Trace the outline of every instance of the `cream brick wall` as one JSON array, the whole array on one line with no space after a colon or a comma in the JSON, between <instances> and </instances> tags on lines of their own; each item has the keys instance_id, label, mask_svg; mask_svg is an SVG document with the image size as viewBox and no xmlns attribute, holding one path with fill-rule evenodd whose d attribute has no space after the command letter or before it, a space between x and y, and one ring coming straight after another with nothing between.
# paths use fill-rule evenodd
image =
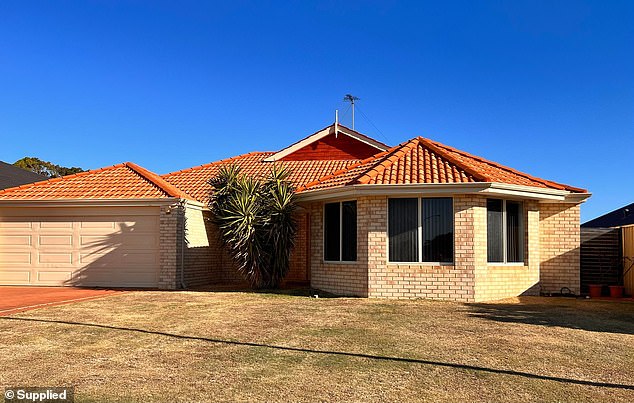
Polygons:
<instances>
[{"instance_id":1,"label":"cream brick wall","mask_svg":"<svg viewBox=\"0 0 634 403\"><path fill-rule=\"evenodd\" d=\"M580 291L580 205L567 203L540 203L540 251L541 271L540 280L542 293L560 292L562 287L567 287L577 295Z\"/></svg>"},{"instance_id":2,"label":"cream brick wall","mask_svg":"<svg viewBox=\"0 0 634 403\"><path fill-rule=\"evenodd\" d=\"M184 279L187 287L209 284L212 278L211 271L212 264L210 244L208 234L209 218L208 213L197 207L192 206L188 206L185 212L186 238L184 260Z\"/></svg>"},{"instance_id":3,"label":"cream brick wall","mask_svg":"<svg viewBox=\"0 0 634 403\"><path fill-rule=\"evenodd\" d=\"M486 197L477 195L455 195L454 200L454 264L437 266L419 263L405 264L387 263L387 196L357 198L358 220L357 250L358 260L353 263L331 263L323 261L323 203L311 203L308 208L311 212L311 285L315 288L341 295L363 296L381 298L422 298L468 302L491 300L523 295L535 295L539 294L540 264L549 252L543 252L540 211L545 205L529 200L524 202L525 260L523 265L491 265L487 263L487 228ZM568 212L565 228L573 229L574 214ZM557 223L557 228L561 228L561 218Z\"/></svg>"},{"instance_id":4,"label":"cream brick wall","mask_svg":"<svg viewBox=\"0 0 634 403\"><path fill-rule=\"evenodd\" d=\"M311 256L310 279L311 287L339 295L368 297L368 225L370 210L368 199L358 199L357 204L357 215L358 219L357 234L357 262L325 262L323 258L324 254L323 244L323 203L313 203L304 207L310 212L311 246Z\"/></svg>"},{"instance_id":5,"label":"cream brick wall","mask_svg":"<svg viewBox=\"0 0 634 403\"><path fill-rule=\"evenodd\" d=\"M524 295L539 295L539 256L540 252L539 241L539 205L534 201L524 201L524 235L525 239L524 264L520 265L512 264L486 264L486 204L484 204L484 220L479 226L484 226L479 243L485 246L479 248L479 253L483 255L481 260L476 269L475 284L475 301L486 301Z\"/></svg>"},{"instance_id":6,"label":"cream brick wall","mask_svg":"<svg viewBox=\"0 0 634 403\"><path fill-rule=\"evenodd\" d=\"M158 287L161 289L174 289L178 288L177 276L178 266L178 259L183 231L182 224L182 213L177 209L167 206L162 206L160 210L160 234L159 238L160 248L160 267Z\"/></svg>"}]
</instances>

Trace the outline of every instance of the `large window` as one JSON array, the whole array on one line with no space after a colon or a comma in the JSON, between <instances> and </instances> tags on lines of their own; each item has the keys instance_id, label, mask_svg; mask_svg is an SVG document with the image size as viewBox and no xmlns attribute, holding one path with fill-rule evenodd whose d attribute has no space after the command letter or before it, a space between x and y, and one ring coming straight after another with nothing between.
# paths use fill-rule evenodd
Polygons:
<instances>
[{"instance_id":1,"label":"large window","mask_svg":"<svg viewBox=\"0 0 634 403\"><path fill-rule=\"evenodd\" d=\"M518 263L524 261L523 207L521 203L517 202L498 199L487 199L487 252L488 262L495 263Z\"/></svg>"},{"instance_id":2,"label":"large window","mask_svg":"<svg viewBox=\"0 0 634 403\"><path fill-rule=\"evenodd\" d=\"M389 262L422 262L445 263L453 262L453 198L391 198L388 202L388 226L389 248Z\"/></svg>"},{"instance_id":3,"label":"large window","mask_svg":"<svg viewBox=\"0 0 634 403\"><path fill-rule=\"evenodd\" d=\"M346 202L330 203L325 204L324 213L324 260L329 261L356 261L357 257L357 206L356 201L344 201Z\"/></svg>"}]
</instances>

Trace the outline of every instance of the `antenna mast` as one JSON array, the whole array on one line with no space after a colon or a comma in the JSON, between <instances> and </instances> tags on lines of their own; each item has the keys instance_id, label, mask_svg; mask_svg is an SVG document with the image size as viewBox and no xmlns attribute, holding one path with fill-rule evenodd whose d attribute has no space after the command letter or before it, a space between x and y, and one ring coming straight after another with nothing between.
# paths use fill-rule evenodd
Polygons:
<instances>
[{"instance_id":1,"label":"antenna mast","mask_svg":"<svg viewBox=\"0 0 634 403\"><path fill-rule=\"evenodd\" d=\"M357 101L361 99L357 97L350 94L346 94L343 99L344 102L349 102L351 103L352 115L352 130L354 130L355 124L355 101Z\"/></svg>"}]
</instances>

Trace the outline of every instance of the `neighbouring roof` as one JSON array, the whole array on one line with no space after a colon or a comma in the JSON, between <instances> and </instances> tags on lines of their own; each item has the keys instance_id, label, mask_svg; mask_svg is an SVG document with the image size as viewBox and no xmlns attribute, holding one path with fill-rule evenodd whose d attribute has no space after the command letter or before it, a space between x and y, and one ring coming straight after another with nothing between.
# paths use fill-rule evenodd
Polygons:
<instances>
[{"instance_id":1,"label":"neighbouring roof","mask_svg":"<svg viewBox=\"0 0 634 403\"><path fill-rule=\"evenodd\" d=\"M118 165L65 176L6 189L0 191L0 200L53 200L76 199L154 199L175 197L195 200L181 190L168 183L159 176L131 162L127 162Z\"/></svg>"},{"instance_id":2,"label":"neighbouring roof","mask_svg":"<svg viewBox=\"0 0 634 403\"><path fill-rule=\"evenodd\" d=\"M372 184L391 185L412 184L445 183L490 182L546 188L582 193L586 193L586 190L538 178L502 165L422 137L417 137L376 155L300 187L299 191L308 191L341 187L351 185Z\"/></svg>"},{"instance_id":3,"label":"neighbouring roof","mask_svg":"<svg viewBox=\"0 0 634 403\"><path fill-rule=\"evenodd\" d=\"M46 179L46 177L42 175L26 170L4 162L0 161L0 189L3 189L13 187Z\"/></svg>"},{"instance_id":4,"label":"neighbouring roof","mask_svg":"<svg viewBox=\"0 0 634 403\"><path fill-rule=\"evenodd\" d=\"M581 227L591 228L608 227L619 227L629 225L634 225L634 203L632 203L591 220L581 225Z\"/></svg>"}]
</instances>

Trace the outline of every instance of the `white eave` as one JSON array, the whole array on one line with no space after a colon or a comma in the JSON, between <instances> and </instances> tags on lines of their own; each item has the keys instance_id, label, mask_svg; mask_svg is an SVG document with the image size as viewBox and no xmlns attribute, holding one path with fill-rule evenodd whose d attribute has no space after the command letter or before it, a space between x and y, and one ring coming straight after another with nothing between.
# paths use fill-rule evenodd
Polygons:
<instances>
[{"instance_id":1,"label":"white eave","mask_svg":"<svg viewBox=\"0 0 634 403\"><path fill-rule=\"evenodd\" d=\"M588 193L575 193L564 190L498 183L494 182L472 182L468 183L413 184L388 185L380 185L360 184L327 189L310 190L302 192L297 195L299 201L311 201L383 195L396 196L419 195L423 193L429 195L481 194L485 195L498 196L521 199L530 199L547 202L558 202L581 203L592 195Z\"/></svg>"},{"instance_id":2,"label":"white eave","mask_svg":"<svg viewBox=\"0 0 634 403\"><path fill-rule=\"evenodd\" d=\"M186 200L188 205L193 205L199 207L204 207L203 203L186 199L182 199L173 197L167 198L160 198L118 199L59 199L53 200L49 199L45 200L19 199L0 199L0 207L129 207L152 206L162 206L174 204L180 200Z\"/></svg>"},{"instance_id":3,"label":"white eave","mask_svg":"<svg viewBox=\"0 0 634 403\"><path fill-rule=\"evenodd\" d=\"M377 153L389 149L385 145L361 134L351 130L344 126L338 125L332 125L294 144L264 159L263 162L273 162L281 159L295 152L300 149L320 140L325 137L332 134L342 134L348 136L377 149Z\"/></svg>"}]
</instances>

